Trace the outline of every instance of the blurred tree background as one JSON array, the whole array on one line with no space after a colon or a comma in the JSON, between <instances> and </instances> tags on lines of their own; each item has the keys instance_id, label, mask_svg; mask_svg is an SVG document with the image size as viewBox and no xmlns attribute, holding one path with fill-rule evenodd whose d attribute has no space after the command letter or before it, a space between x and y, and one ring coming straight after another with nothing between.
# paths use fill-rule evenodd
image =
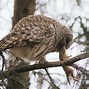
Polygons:
<instances>
[{"instance_id":1,"label":"blurred tree background","mask_svg":"<svg viewBox=\"0 0 89 89\"><path fill-rule=\"evenodd\" d=\"M13 12L17 9L14 6L14 1L12 0L0 0L0 39L6 35L11 29L17 21L23 17L28 15L31 14L35 14L35 15L39 14L48 16L53 18L70 27L73 32L74 40L73 44L72 45L68 51L68 55L71 57L73 57L81 53L89 51L89 9L88 11L89 5L89 0L35 0L32 1L36 2L35 7L32 5L34 4L30 3L31 0L19 0L17 1L21 1L18 6L20 7L20 8L16 15L15 12ZM68 89L89 89L89 58L86 58L86 60L82 60L75 63L76 65L75 74L77 75L78 81L72 81L71 79L71 85L69 85L66 79L64 71L63 72L62 68L57 67L53 68L48 68L48 74L43 70L38 70L32 71L30 72L29 89ZM49 62L50 61L55 61L54 59L58 60L58 54L56 53L51 53L46 56ZM6 84L6 80L2 81L1 79L0 81L0 87L1 89L5 89ZM18 13L19 11L19 14L22 9L24 14L18 15ZM2 67L2 60L0 60L0 67ZM15 16L20 16L19 18L15 18ZM26 2L29 2L29 3L25 5ZM23 5L22 6L22 7L19 6ZM37 8L35 9L33 8ZM35 10L35 12L33 11ZM23 7L24 6L26 7ZM24 8L26 9L23 9Z\"/></svg>"}]
</instances>

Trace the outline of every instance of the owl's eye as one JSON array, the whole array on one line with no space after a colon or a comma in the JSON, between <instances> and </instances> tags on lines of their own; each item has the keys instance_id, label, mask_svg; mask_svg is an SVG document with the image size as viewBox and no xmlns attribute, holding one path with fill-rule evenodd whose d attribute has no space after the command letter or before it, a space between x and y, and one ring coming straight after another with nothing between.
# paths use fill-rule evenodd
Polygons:
<instances>
[{"instance_id":1,"label":"owl's eye","mask_svg":"<svg viewBox=\"0 0 89 89\"><path fill-rule=\"evenodd\" d=\"M69 35L66 37L66 39L65 43L66 41L66 46L65 44L66 48L69 48L72 43L73 36Z\"/></svg>"},{"instance_id":2,"label":"owl's eye","mask_svg":"<svg viewBox=\"0 0 89 89\"><path fill-rule=\"evenodd\" d=\"M68 39L66 39L66 44L69 44L70 40Z\"/></svg>"}]
</instances>

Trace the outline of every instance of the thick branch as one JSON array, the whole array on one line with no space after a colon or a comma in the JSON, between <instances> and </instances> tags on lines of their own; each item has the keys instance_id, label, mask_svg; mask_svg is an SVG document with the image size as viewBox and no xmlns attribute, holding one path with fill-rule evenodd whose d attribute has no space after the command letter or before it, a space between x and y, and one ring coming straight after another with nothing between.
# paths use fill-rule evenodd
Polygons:
<instances>
[{"instance_id":1,"label":"thick branch","mask_svg":"<svg viewBox=\"0 0 89 89\"><path fill-rule=\"evenodd\" d=\"M9 76L9 75L13 75L15 71L16 72L18 73L30 71L38 69L44 69L49 67L53 67L66 66L74 64L73 63L78 61L89 57L89 52L85 52L87 53L84 53L69 59L70 60L61 61L51 62L47 62L43 64L44 63L39 64L29 65L25 65L22 67L18 67L8 71L1 72L0 75L0 79L4 78L5 76L5 78Z\"/></svg>"}]
</instances>

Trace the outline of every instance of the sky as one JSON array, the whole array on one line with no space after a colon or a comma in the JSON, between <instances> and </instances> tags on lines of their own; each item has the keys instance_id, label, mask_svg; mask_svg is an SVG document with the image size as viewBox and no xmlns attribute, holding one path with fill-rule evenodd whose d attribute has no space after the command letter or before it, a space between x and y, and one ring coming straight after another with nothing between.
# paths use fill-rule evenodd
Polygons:
<instances>
[{"instance_id":1,"label":"sky","mask_svg":"<svg viewBox=\"0 0 89 89\"><path fill-rule=\"evenodd\" d=\"M40 4L45 5L43 4L47 3L46 6L42 7L41 9L36 11L35 14L42 14L39 12L43 12L44 14L45 15L53 18L57 20L66 25L71 25L71 23L73 23L75 17L81 16L83 19L83 24L84 22L86 26L87 24L87 27L89 27L89 23L86 23L86 22L85 17L89 19L89 0L81 0L80 7L78 4L76 1L77 0L36 0L39 1ZM0 0L1 1L0 4L0 30L1 28L0 35L0 39L1 39L6 35L8 34L12 26L12 21L11 17L13 16L13 0ZM84 48L83 46L76 44L78 43L73 43L73 44L67 51L67 53L69 56L72 55L72 57L77 55L81 53L81 52ZM80 27L79 20L77 20L73 28L73 34L74 38L78 36L78 32L82 33L83 32L81 28L80 30ZM47 61L54 61L58 60L58 53L54 52L56 53L51 53L46 56L47 59L50 59ZM67 24L65 20L62 20L61 19L62 16L65 16L65 19L71 18L69 19L71 19ZM78 63L82 62L84 64L85 61L81 61ZM82 38L83 41L86 38ZM53 72L55 70L54 68ZM51 70L50 68L49 71ZM60 70L62 70L61 68ZM60 86L62 87L64 86ZM62 89L64 88L60 88ZM63 74L63 71L62 72Z\"/></svg>"}]
</instances>

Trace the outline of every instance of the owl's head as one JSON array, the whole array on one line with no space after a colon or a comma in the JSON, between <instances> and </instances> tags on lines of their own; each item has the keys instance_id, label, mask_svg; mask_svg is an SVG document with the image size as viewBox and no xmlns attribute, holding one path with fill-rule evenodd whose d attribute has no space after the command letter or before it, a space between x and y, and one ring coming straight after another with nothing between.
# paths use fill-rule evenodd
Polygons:
<instances>
[{"instance_id":1,"label":"owl's head","mask_svg":"<svg viewBox=\"0 0 89 89\"><path fill-rule=\"evenodd\" d=\"M61 37L59 39L61 38L61 41L60 39L56 46L57 51L60 51L65 45L66 50L67 49L72 45L73 41L73 37L72 32L68 27L64 26L63 25L61 33Z\"/></svg>"}]
</instances>

